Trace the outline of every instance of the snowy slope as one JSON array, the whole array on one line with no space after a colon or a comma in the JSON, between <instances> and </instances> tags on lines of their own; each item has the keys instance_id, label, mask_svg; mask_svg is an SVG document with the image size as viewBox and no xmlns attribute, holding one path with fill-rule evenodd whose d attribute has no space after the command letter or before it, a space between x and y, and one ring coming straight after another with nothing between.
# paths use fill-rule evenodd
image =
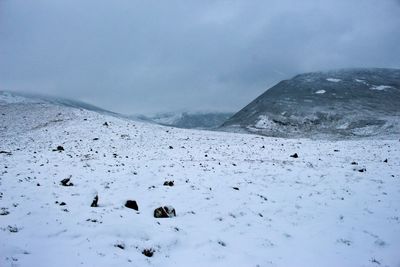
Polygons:
<instances>
[{"instance_id":1,"label":"snowy slope","mask_svg":"<svg viewBox=\"0 0 400 267\"><path fill-rule=\"evenodd\" d=\"M45 95L25 93L19 92L4 91L0 91L0 103L33 103L52 104L60 106L70 107L95 111L99 113L103 113L109 115L118 116L122 116L122 115L100 108L84 102L68 99L58 97L54 97Z\"/></svg>"},{"instance_id":2,"label":"snowy slope","mask_svg":"<svg viewBox=\"0 0 400 267\"><path fill-rule=\"evenodd\" d=\"M332 141L290 140L238 134L178 129L132 121L90 111L12 98L0 103L0 156L0 266L400 266L400 140ZM153 217L153 210L162 205L173 205L178 215L173 218L157 219ZM123 207L127 199L137 200L140 212ZM62 186L59 181L70 176L73 186ZM99 198L99 207L89 207L97 191ZM151 258L142 254L143 249L155 250ZM166 180L174 180L174 187L162 186ZM52 151L62 145L65 151ZM298 153L298 159L289 156Z\"/></svg>"},{"instance_id":3,"label":"snowy slope","mask_svg":"<svg viewBox=\"0 0 400 267\"><path fill-rule=\"evenodd\" d=\"M373 68L371 69L347 69L332 71L300 74L291 79L282 81L265 92L225 122L222 128L226 130L255 133L268 136L297 138L302 137L312 138L337 139L370 138L397 139L400 134L400 69L385 69Z\"/></svg>"}]
</instances>

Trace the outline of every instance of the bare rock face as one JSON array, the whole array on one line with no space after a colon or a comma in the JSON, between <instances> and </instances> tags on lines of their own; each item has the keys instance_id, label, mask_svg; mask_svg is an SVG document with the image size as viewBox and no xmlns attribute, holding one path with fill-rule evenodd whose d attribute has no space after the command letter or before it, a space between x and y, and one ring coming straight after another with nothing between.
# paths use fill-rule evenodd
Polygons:
<instances>
[{"instance_id":1,"label":"bare rock face","mask_svg":"<svg viewBox=\"0 0 400 267\"><path fill-rule=\"evenodd\" d=\"M174 208L171 206L163 206L165 207L160 207L154 210L154 217L157 218L169 218L174 217L176 216L176 212Z\"/></svg>"},{"instance_id":2,"label":"bare rock face","mask_svg":"<svg viewBox=\"0 0 400 267\"><path fill-rule=\"evenodd\" d=\"M127 200L125 204L125 207L136 210L137 211L139 210L137 202L134 200Z\"/></svg>"}]
</instances>

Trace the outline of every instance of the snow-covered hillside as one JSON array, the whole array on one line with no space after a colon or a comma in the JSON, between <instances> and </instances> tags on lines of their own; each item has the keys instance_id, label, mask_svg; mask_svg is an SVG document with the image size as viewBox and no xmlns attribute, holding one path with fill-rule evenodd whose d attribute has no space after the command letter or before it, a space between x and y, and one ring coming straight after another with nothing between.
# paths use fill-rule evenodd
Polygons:
<instances>
[{"instance_id":1,"label":"snow-covered hillside","mask_svg":"<svg viewBox=\"0 0 400 267\"><path fill-rule=\"evenodd\" d=\"M225 122L222 128L229 131L250 132L268 136L298 138L303 137L311 138L340 139L365 138L397 139L400 134L400 69L363 68L359 69L347 69L332 71L300 74L291 79L282 81L265 92Z\"/></svg>"},{"instance_id":2,"label":"snow-covered hillside","mask_svg":"<svg viewBox=\"0 0 400 267\"><path fill-rule=\"evenodd\" d=\"M228 133L178 129L143 123L80 109L8 97L0 102L0 266L400 266L400 140L372 140L330 141L292 140ZM159 219L152 216L155 208L171 204L176 210L176 217ZM139 212L124 206L126 200L136 200L139 207ZM63 186L59 181L69 177L73 186ZM96 193L99 198L97 207L90 207ZM173 186L164 186L164 181L174 181Z\"/></svg>"}]
</instances>

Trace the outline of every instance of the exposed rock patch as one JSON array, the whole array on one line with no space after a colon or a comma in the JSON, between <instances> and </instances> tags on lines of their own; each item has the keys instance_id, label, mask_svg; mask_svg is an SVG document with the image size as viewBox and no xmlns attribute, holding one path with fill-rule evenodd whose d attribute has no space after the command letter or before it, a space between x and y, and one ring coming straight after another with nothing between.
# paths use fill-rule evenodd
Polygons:
<instances>
[{"instance_id":1,"label":"exposed rock patch","mask_svg":"<svg viewBox=\"0 0 400 267\"><path fill-rule=\"evenodd\" d=\"M137 202L134 200L127 200L125 204L125 207L136 210L137 211L139 210Z\"/></svg>"},{"instance_id":2,"label":"exposed rock patch","mask_svg":"<svg viewBox=\"0 0 400 267\"><path fill-rule=\"evenodd\" d=\"M154 217L157 218L169 218L174 217L176 216L176 212L174 208L171 206L163 206L165 207L160 207L154 210Z\"/></svg>"}]
</instances>

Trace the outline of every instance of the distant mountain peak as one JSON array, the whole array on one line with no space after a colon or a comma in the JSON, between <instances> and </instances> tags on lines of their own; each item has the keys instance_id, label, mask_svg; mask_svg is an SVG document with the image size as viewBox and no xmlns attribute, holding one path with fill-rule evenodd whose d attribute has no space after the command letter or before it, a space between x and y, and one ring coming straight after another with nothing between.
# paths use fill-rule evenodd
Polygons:
<instances>
[{"instance_id":1,"label":"distant mountain peak","mask_svg":"<svg viewBox=\"0 0 400 267\"><path fill-rule=\"evenodd\" d=\"M163 125L181 128L196 129L215 129L222 125L225 121L233 115L233 113L223 112L213 112L201 111L193 112L186 111L182 112L175 112L161 113L151 116L145 116L141 115L136 117L143 120Z\"/></svg>"}]
</instances>

